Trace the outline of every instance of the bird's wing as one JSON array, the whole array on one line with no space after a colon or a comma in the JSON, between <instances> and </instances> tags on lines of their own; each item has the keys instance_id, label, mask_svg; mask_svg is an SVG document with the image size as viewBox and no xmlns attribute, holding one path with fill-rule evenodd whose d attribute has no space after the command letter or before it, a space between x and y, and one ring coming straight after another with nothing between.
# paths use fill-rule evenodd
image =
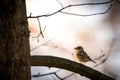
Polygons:
<instances>
[{"instance_id":1,"label":"bird's wing","mask_svg":"<svg viewBox=\"0 0 120 80\"><path fill-rule=\"evenodd\" d=\"M86 52L83 52L87 55L84 55L84 57L95 63L97 63L89 57Z\"/></svg>"}]
</instances>

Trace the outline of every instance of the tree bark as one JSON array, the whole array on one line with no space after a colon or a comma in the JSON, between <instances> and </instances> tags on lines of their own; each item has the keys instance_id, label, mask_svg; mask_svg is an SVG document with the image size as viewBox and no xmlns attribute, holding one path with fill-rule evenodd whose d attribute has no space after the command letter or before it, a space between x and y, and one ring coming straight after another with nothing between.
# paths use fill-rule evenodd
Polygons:
<instances>
[{"instance_id":1,"label":"tree bark","mask_svg":"<svg viewBox=\"0 0 120 80\"><path fill-rule=\"evenodd\" d=\"M27 19L26 13L26 9L25 0L1 0L0 3L0 80L30 80L30 64L29 59L30 55L29 40L29 35Z\"/></svg>"},{"instance_id":2,"label":"tree bark","mask_svg":"<svg viewBox=\"0 0 120 80\"><path fill-rule=\"evenodd\" d=\"M49 56L31 56L30 58L31 66L42 66L55 67L65 69L79 74L88 78L92 80L116 80L100 72L93 69L82 64L71 61L66 59L57 57Z\"/></svg>"}]
</instances>

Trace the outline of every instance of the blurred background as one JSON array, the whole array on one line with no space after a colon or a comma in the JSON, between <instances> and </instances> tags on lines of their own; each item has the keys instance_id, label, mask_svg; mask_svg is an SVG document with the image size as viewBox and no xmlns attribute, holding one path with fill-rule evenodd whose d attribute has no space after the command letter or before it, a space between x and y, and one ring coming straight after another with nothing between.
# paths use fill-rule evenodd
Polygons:
<instances>
[{"instance_id":1,"label":"blurred background","mask_svg":"<svg viewBox=\"0 0 120 80\"><path fill-rule=\"evenodd\" d=\"M39 18L44 37L43 39L41 35L39 38L32 38L39 34L39 24L37 19L35 18L30 18L28 19L29 23L29 28L31 32L30 37L30 41L31 55L50 55L64 58L75 61L74 57L72 54L74 51L74 47L81 45L90 57L96 61L98 65L93 64L95 63L89 62L85 63L85 65L95 69L119 80L120 80L120 59L119 61L120 53L120 36L119 38L120 32L120 26L119 28L120 22L120 12L119 7L120 9L120 3L118 2L112 2L112 7L107 13L98 15L88 16L79 16L60 13L55 14L48 17L41 17ZM27 16L35 16L48 14L48 15L55 12L63 7L65 7L69 5L79 4L88 3L98 3L107 1L109 0L26 0L27 10ZM37 67L31 67L31 75L44 74L50 73L52 72L56 72L59 77L64 78L67 76L66 80L90 80L86 78L77 74L73 74L72 72L65 70L56 68L52 68L36 66ZM108 9L109 9L111 3L107 3L109 4L96 5L76 6L67 8L62 11L66 12L73 13L73 14L86 15L104 12ZM61 80L53 74L52 75L48 74L48 75L40 77L32 77L32 80ZM101 58L99 57L102 56Z\"/></svg>"}]
</instances>

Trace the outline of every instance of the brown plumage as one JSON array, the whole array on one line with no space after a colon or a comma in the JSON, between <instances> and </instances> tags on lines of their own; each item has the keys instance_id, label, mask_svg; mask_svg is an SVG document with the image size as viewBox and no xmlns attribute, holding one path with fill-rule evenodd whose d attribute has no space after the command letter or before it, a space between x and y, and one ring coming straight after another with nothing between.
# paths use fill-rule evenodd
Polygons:
<instances>
[{"instance_id":1,"label":"brown plumage","mask_svg":"<svg viewBox=\"0 0 120 80\"><path fill-rule=\"evenodd\" d=\"M87 54L82 47L83 46L79 46L73 49L75 49L74 56L76 57L74 58L81 62L86 62L91 61L95 63L97 63L91 59Z\"/></svg>"}]
</instances>

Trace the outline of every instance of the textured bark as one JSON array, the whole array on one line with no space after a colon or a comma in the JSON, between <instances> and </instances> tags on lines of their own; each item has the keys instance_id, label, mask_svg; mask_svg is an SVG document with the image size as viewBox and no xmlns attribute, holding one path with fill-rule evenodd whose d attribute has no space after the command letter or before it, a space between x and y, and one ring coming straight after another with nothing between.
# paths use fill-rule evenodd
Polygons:
<instances>
[{"instance_id":1,"label":"textured bark","mask_svg":"<svg viewBox=\"0 0 120 80\"><path fill-rule=\"evenodd\" d=\"M30 80L30 66L29 59L30 55L29 42L29 35L27 19L26 15L26 11L25 0L1 0L0 3L0 80Z\"/></svg>"},{"instance_id":2,"label":"textured bark","mask_svg":"<svg viewBox=\"0 0 120 80\"><path fill-rule=\"evenodd\" d=\"M93 69L82 64L71 61L63 58L54 57L50 56L31 56L30 61L31 59L31 66L43 66L54 67L61 68L72 71L73 72L77 73L81 75L91 79L92 80L116 80L100 72Z\"/></svg>"}]
</instances>

